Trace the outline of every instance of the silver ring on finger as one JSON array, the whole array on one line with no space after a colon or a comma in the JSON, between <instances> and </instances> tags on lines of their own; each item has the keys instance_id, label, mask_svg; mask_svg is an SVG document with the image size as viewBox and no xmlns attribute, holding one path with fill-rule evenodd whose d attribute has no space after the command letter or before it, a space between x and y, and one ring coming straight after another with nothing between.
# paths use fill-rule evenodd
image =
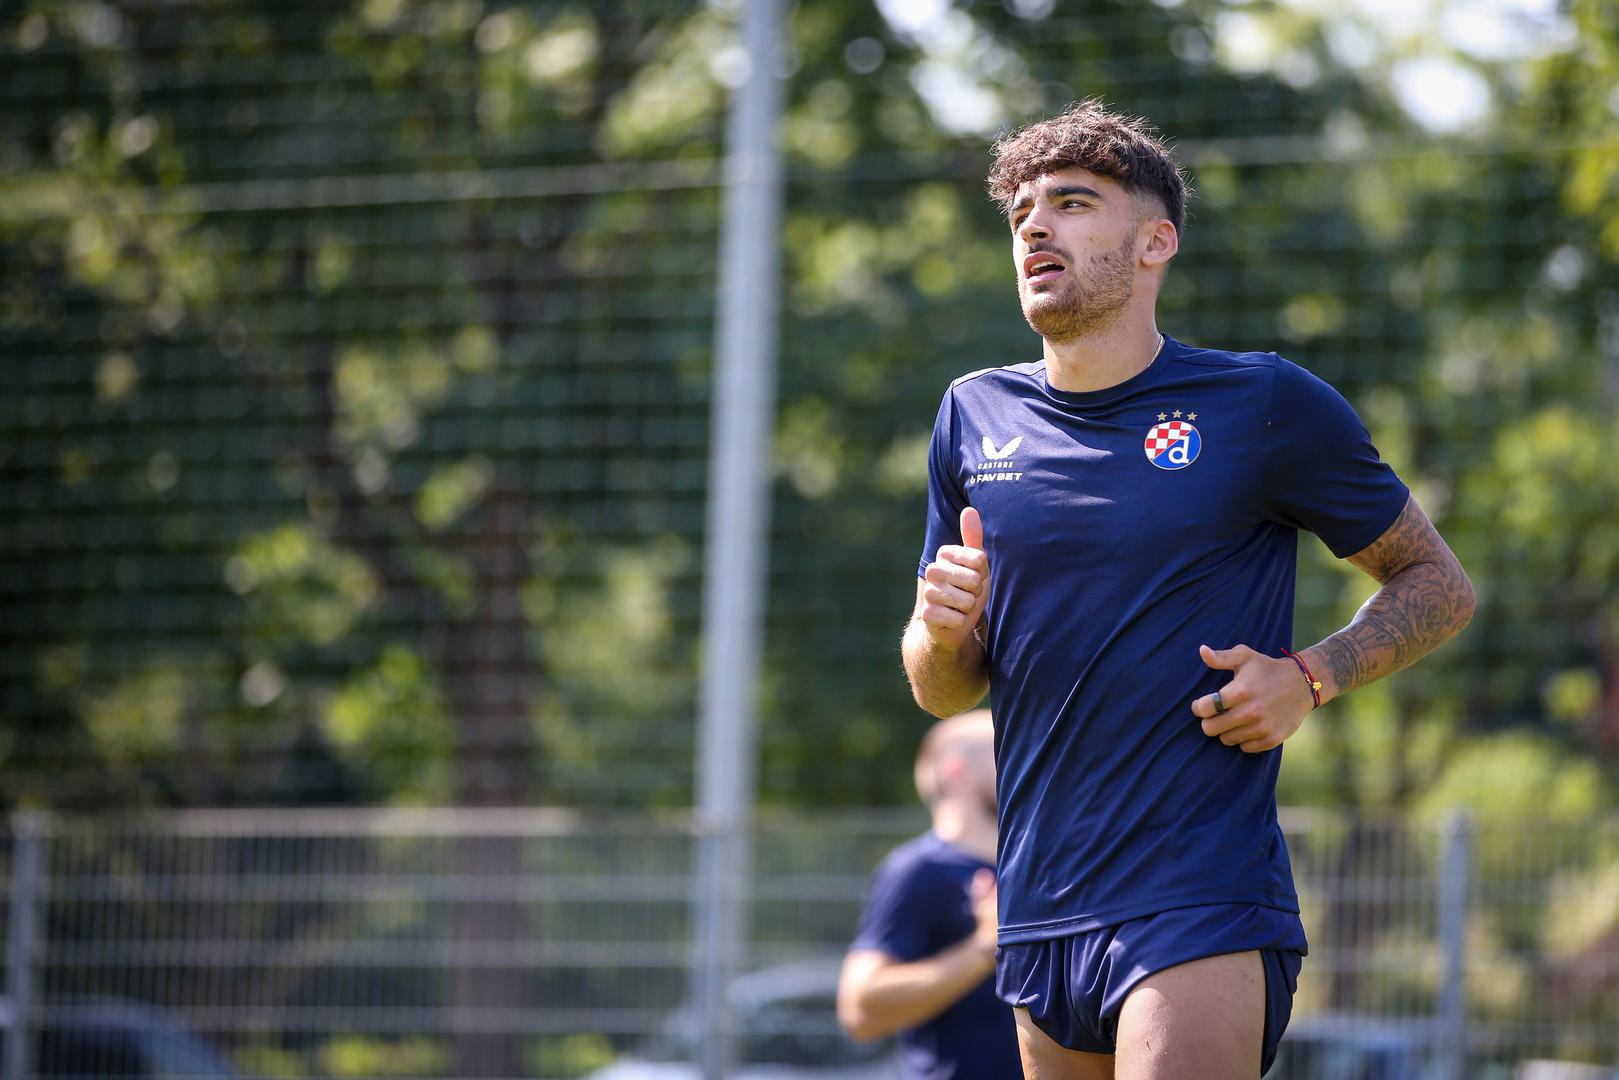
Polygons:
<instances>
[{"instance_id":1,"label":"silver ring on finger","mask_svg":"<svg viewBox=\"0 0 1619 1080\"><path fill-rule=\"evenodd\" d=\"M1227 707L1223 701L1220 692L1216 691L1212 696L1212 700L1215 714L1221 714L1227 711Z\"/></svg>"}]
</instances>

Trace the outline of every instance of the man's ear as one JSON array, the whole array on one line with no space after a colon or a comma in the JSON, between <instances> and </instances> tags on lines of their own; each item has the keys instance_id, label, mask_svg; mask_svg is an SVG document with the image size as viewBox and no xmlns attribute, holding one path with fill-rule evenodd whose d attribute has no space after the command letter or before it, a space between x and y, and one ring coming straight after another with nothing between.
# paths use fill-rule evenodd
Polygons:
<instances>
[{"instance_id":1,"label":"man's ear","mask_svg":"<svg viewBox=\"0 0 1619 1080\"><path fill-rule=\"evenodd\" d=\"M1163 269L1178 251L1178 233L1174 226L1167 218L1148 218L1143 224L1147 229L1146 243L1141 258L1143 264L1150 268Z\"/></svg>"}]
</instances>

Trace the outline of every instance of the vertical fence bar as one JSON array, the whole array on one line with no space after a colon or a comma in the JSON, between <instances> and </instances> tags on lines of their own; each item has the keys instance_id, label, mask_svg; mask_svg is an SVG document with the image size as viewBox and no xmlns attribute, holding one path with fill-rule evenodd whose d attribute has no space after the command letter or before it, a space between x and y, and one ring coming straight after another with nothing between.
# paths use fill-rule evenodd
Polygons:
<instances>
[{"instance_id":1,"label":"vertical fence bar","mask_svg":"<svg viewBox=\"0 0 1619 1080\"><path fill-rule=\"evenodd\" d=\"M42 892L48 825L42 814L24 811L12 814L13 849L10 888L6 988L11 1014L5 1041L5 1077L9 1080L27 1080L33 1072L30 1058L32 1022L34 1014L33 971L38 939L38 905Z\"/></svg>"},{"instance_id":2,"label":"vertical fence bar","mask_svg":"<svg viewBox=\"0 0 1619 1080\"><path fill-rule=\"evenodd\" d=\"M781 0L743 0L741 22L746 71L733 96L727 121L724 207L721 227L715 392L709 474L698 783L699 825L694 921L693 994L700 1026L700 1063L705 1080L723 1080L731 1068L736 1032L725 989L741 965L745 928L748 843L755 781L756 693L765 579L770 431L773 426L782 170L777 138L783 91L779 57L783 33Z\"/></svg>"},{"instance_id":3,"label":"vertical fence bar","mask_svg":"<svg viewBox=\"0 0 1619 1080\"><path fill-rule=\"evenodd\" d=\"M1442 964L1438 1021L1435 1032L1436 1059L1444 1064L1440 1075L1446 1080L1467 1080L1466 947L1466 928L1472 867L1472 822L1468 811L1456 810L1444 825L1438 901L1438 916Z\"/></svg>"}]
</instances>

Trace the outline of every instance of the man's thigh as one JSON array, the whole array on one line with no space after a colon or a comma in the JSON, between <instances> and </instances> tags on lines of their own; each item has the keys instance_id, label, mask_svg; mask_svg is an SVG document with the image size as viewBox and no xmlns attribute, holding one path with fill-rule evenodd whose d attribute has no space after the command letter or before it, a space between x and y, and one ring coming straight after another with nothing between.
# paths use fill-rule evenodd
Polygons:
<instances>
[{"instance_id":1,"label":"man's thigh","mask_svg":"<svg viewBox=\"0 0 1619 1080\"><path fill-rule=\"evenodd\" d=\"M1086 1053L1065 1048L1045 1034L1032 1020L1027 1008L1015 1008L1014 1012L1025 1080L1111 1080L1114 1076L1114 1056L1109 1054Z\"/></svg>"},{"instance_id":2,"label":"man's thigh","mask_svg":"<svg viewBox=\"0 0 1619 1080\"><path fill-rule=\"evenodd\" d=\"M1144 978L1131 990L1120 1012L1116 1043L1115 1077L1119 1080L1181 1080L1192 1076L1205 1080L1255 1080L1259 1078L1266 1016L1266 974L1258 951L1212 956L1167 968Z\"/></svg>"}]
</instances>

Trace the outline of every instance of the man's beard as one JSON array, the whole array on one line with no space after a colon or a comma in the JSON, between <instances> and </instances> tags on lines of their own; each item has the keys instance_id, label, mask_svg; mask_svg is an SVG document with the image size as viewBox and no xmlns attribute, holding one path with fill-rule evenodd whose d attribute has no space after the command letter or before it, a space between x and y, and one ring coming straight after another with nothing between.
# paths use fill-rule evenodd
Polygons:
<instances>
[{"instance_id":1,"label":"man's beard","mask_svg":"<svg viewBox=\"0 0 1619 1080\"><path fill-rule=\"evenodd\" d=\"M1113 320L1132 297L1135 271L1134 238L1133 230L1116 249L1091 258L1081 267L1070 260L1065 282L1057 292L1030 294L1026 292L1024 282L1019 280L1020 297L1025 318L1032 329L1044 339L1059 342L1072 340Z\"/></svg>"}]
</instances>

